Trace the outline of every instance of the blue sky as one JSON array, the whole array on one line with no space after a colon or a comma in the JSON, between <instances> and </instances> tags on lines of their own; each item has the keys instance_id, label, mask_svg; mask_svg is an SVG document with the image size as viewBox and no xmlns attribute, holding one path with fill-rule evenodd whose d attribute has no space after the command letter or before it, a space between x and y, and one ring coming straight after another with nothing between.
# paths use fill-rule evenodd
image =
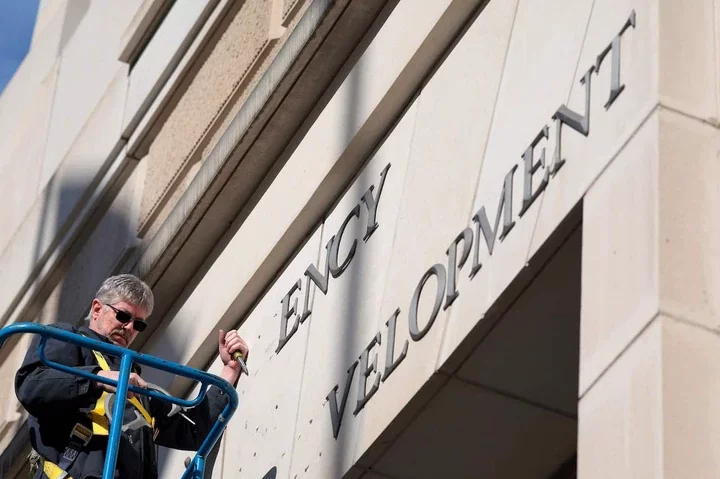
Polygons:
<instances>
[{"instance_id":1,"label":"blue sky","mask_svg":"<svg viewBox=\"0 0 720 479\"><path fill-rule=\"evenodd\" d=\"M2 92L25 56L29 48L38 8L39 0L0 0L0 92Z\"/></svg>"}]
</instances>

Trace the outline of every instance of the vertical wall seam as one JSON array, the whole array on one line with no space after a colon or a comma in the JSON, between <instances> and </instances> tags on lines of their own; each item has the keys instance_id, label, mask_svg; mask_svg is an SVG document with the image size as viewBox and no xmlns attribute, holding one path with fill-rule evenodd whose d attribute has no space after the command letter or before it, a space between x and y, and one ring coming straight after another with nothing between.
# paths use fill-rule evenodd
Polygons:
<instances>
[{"instance_id":1,"label":"vertical wall seam","mask_svg":"<svg viewBox=\"0 0 720 479\"><path fill-rule=\"evenodd\" d=\"M588 33L592 19L596 2L596 0L592 0L592 1L585 28L585 30L578 54L575 68L566 98L565 104L569 105L573 88L577 81L578 75L578 71L580 67L580 62L583 56ZM547 192L544 192L539 199L538 212L534 222L527 251L525 255L525 265L529 262L531 254L536 237L537 228L540 222L541 214L543 210L544 200Z\"/></svg>"},{"instance_id":2,"label":"vertical wall seam","mask_svg":"<svg viewBox=\"0 0 720 479\"><path fill-rule=\"evenodd\" d=\"M400 196L402 198L407 185L409 164L411 160L411 153L417 127L417 119L419 108L419 98L422 87L411 98L408 105L391 126L388 131L388 135L379 144L383 145L389 136L406 116L410 110L413 110L413 123L407 150L406 151L406 164ZM382 280L383 286L379 301L379 305L377 311L376 323L377 327L381 329L385 319L381 316L383 306L385 302L387 287L390 276L390 268L388 267ZM392 252L397 239L398 230L398 226L396 221L389 247L391 252L390 266L392 264ZM356 466L355 461L358 456L359 441L356 440L352 449L352 456L353 466ZM358 414L355 427L358 432L363 420ZM402 201L398 205L396 215L400 212ZM376 374L382 375L382 371L377 371ZM418 102L416 107L412 108L416 101ZM374 158L375 151L370 157Z\"/></svg>"},{"instance_id":3,"label":"vertical wall seam","mask_svg":"<svg viewBox=\"0 0 720 479\"><path fill-rule=\"evenodd\" d=\"M712 0L711 5L713 32L713 45L712 50L713 54L714 74L714 80L713 84L716 86L713 90L715 116L714 120L716 124L720 124L720 93L718 88L716 87L720 84L720 72L718 45L719 38L718 33L717 0Z\"/></svg>"},{"instance_id":4,"label":"vertical wall seam","mask_svg":"<svg viewBox=\"0 0 720 479\"><path fill-rule=\"evenodd\" d=\"M520 8L521 0L516 0L516 3L505 53L501 67L501 75L498 82L498 86L493 105L491 119L487 129L485 144L480 159L481 163L475 185L475 189L470 206L470 211L467 216L468 218L468 223L471 221L472 209L477 199L478 191L483 172L488 146L493 128L502 87L505 77L507 61L513 38L517 13Z\"/></svg>"},{"instance_id":5,"label":"vertical wall seam","mask_svg":"<svg viewBox=\"0 0 720 479\"><path fill-rule=\"evenodd\" d=\"M497 84L491 117L485 136L486 138L481 157L481 163L476 180L473 194L466 211L467 224L471 224L474 206L478 193L479 186L482 175L483 167L492 129L494 123L495 115L505 72L506 64L514 31L516 15L519 8L520 0L516 0L512 21L508 32L506 49L501 66L501 73ZM451 318L453 314L453 307L451 304L445 313L446 319L441 335L440 342L435 361L435 366L434 368L436 372L440 370L444 347ZM467 31L477 19L476 15L482 15L482 11L486 8L489 2L484 2L477 7L478 8L469 18L460 37L458 37L457 42L464 36Z\"/></svg>"},{"instance_id":6,"label":"vertical wall seam","mask_svg":"<svg viewBox=\"0 0 720 479\"><path fill-rule=\"evenodd\" d=\"M310 335L313 319L313 313L306 320L306 326L304 327L305 341L305 350L303 356L301 374L295 420L292 429L289 466L287 473L288 479L293 469L293 465L295 457L295 453L296 435L298 428L303 397L303 389L307 364L308 353L310 349ZM319 264L323 249L323 238L325 227L325 219L320 225L320 227L317 255L315 264ZM311 296L308 301L311 312L314 307L314 301L317 288L313 288ZM326 260L329 261L329 256Z\"/></svg>"}]
</instances>

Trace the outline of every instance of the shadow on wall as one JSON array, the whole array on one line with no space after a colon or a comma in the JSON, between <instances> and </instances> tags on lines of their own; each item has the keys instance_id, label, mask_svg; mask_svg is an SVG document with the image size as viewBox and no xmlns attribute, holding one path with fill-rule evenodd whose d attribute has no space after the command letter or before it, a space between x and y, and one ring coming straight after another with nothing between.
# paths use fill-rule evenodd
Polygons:
<instances>
[{"instance_id":1,"label":"shadow on wall","mask_svg":"<svg viewBox=\"0 0 720 479\"><path fill-rule=\"evenodd\" d=\"M349 313L348 317L342 319L345 331L342 335L343 340L336 342L337 352L329 357L343 357L343 352L356 349L358 329L363 320L358 314L363 281L360 275L363 268L362 263L365 258L362 250L355 255L352 266L343 274L350 276L346 280L348 285L345 289L347 306L344 310ZM349 88L346 100L345 144L349 144L361 126L360 111L361 97L363 89L364 71L361 64L356 66L349 75L347 79ZM331 471L334 478L342 477L344 465L353 460L354 445L352 441L353 435L345 433L338 436ZM372 179L364 182L359 182L353 187L356 191L355 196L359 198L372 184ZM352 229L359 229L360 222L353 222ZM361 237L358 231L348 232L354 237ZM344 367L344 365L328 365L332 367ZM356 181L355 177L350 181Z\"/></svg>"},{"instance_id":2,"label":"shadow on wall","mask_svg":"<svg viewBox=\"0 0 720 479\"><path fill-rule=\"evenodd\" d=\"M40 215L35 230L35 236L25 247L32 250L30 260L33 265L43 265L46 261L48 246L61 234L67 219L87 188L90 179L84 176L77 175L70 181L65 181L60 185L49 184L40 198L42 202ZM81 321L81 316L84 306L75 299L83 289L81 285L71 285L76 279L65 273L55 284L41 290L34 305L18 319L23 322L32 321L44 324L58 322L77 324ZM27 433L27 426L23 426L0 456L0 477L6 478L19 477L27 477L28 464L25 460L16 461L17 458L24 458L28 452L29 437ZM66 260L72 262L71 269L79 263L93 263L92 258L82 258L81 254L72 259L72 252ZM24 347L14 342L8 341L4 348ZM11 349L4 349L2 359L7 360ZM14 395L9 398L21 409ZM114 222L121 222L120 218L108 218ZM14 282L21 281L25 278L13 278ZM20 367L19 363L13 367Z\"/></svg>"},{"instance_id":3,"label":"shadow on wall","mask_svg":"<svg viewBox=\"0 0 720 479\"><path fill-rule=\"evenodd\" d=\"M57 299L54 315L58 321L80 324L84 322L97 289L108 276L126 272L122 268L127 266L127 259L133 253L136 240L137 218L131 216L133 196L132 178L120 192L114 203L104 214L64 274L62 283L56 291ZM179 357L185 344L183 338L162 335L162 357L172 360ZM143 379L168 389L174 376L164 372L143 367ZM206 477L210 477L220 443L206 460ZM161 471L165 454L164 448L160 448L158 457ZM64 192L70 197L78 192L67 188ZM164 318L151 316L149 320L159 322ZM162 326L154 333L163 335ZM60 204L64 204L61 197Z\"/></svg>"},{"instance_id":4,"label":"shadow on wall","mask_svg":"<svg viewBox=\"0 0 720 479\"><path fill-rule=\"evenodd\" d=\"M62 262L64 271L38 300L39 306L24 317L23 321L34 321L45 324L61 322L77 325L83 324L95 293L106 277L119 273L136 242L136 230L137 218L132 216L134 195L133 177L120 188L111 206L99 216L99 220L88 229L89 233L76 241ZM89 176L74 175L72 179L65 179L62 184L49 188L42 200L43 205L36 236L27 247L32 248L34 264L43 263L47 245L66 229L67 218L72 217L76 208L80 208L85 201L84 197L92 180ZM28 469L27 457L29 437L24 425L11 443L0 455L0 477L7 479L27 477ZM169 337L163 337L164 344L169 356L182 347L182 341L175 341ZM170 383L169 375L161 373L165 377L149 379L161 385ZM151 318L157 322L163 318ZM211 463L207 466L211 471Z\"/></svg>"},{"instance_id":5,"label":"shadow on wall","mask_svg":"<svg viewBox=\"0 0 720 479\"><path fill-rule=\"evenodd\" d=\"M62 275L47 296L39 301L44 303L39 316L33 319L44 323L61 322L81 325L96 291L106 277L117 272L117 268L128 253L128 248L134 244L134 219L129 217L129 208L124 206L131 197L133 191L129 191L130 198L119 197L115 199L113 204L103 212L99 219L88 228L88 232L77 239L61 262ZM41 263L45 261L43 252L47 250L47 244L59 236L66 234L68 219L76 216L87 200L86 195L91 178L76 176L71 179L66 179L57 187L49 188L45 198L35 245L34 261Z\"/></svg>"},{"instance_id":6,"label":"shadow on wall","mask_svg":"<svg viewBox=\"0 0 720 479\"><path fill-rule=\"evenodd\" d=\"M133 201L132 186L126 185L128 191L121 191L115 202L102 217L64 274L62 284L57 291L58 296L55 315L59 321L81 324L86 316L95 293L103 281L109 276L125 272L121 268L126 265L127 258L132 254L136 236L137 218L132 217L128 212L133 210L127 205ZM184 343L183 339L163 335L163 357L171 360L180 356ZM144 368L143 376L146 380L166 388L170 386L173 377L165 372ZM213 467L220 443L206 463L206 477L211 477ZM160 322L164 318L151 316L150 321ZM164 449L160 448L159 460L165 456ZM67 189L67 195L72 195L77 192ZM162 327L154 333L163 334Z\"/></svg>"},{"instance_id":7,"label":"shadow on wall","mask_svg":"<svg viewBox=\"0 0 720 479\"><path fill-rule=\"evenodd\" d=\"M65 7L68 9L63 23L62 32L59 45L59 52L62 52L63 49L68 43L76 31L80 23L89 9L90 7L90 0L73 0Z\"/></svg>"}]
</instances>

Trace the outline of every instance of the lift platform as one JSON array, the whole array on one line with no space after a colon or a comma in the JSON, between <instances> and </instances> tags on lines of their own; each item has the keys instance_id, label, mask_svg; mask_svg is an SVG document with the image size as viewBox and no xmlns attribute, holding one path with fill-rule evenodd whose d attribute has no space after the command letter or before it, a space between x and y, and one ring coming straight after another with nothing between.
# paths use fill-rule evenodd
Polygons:
<instances>
[{"instance_id":1,"label":"lift platform","mask_svg":"<svg viewBox=\"0 0 720 479\"><path fill-rule=\"evenodd\" d=\"M202 479L205 467L205 460L221 435L238 406L239 399L236 391L232 385L223 379L207 372L90 338L54 327L32 323L19 323L0 329L0 348L11 335L28 334L40 335L38 353L42 362L48 367L94 381L110 385L116 388L111 418L124 417L128 391L159 400L165 401L184 409L191 408L199 404L204 398L209 386L216 386L226 393L229 400L194 457L187 466L181 479ZM112 380L47 359L43 353L48 338L73 344L111 356L118 357L121 361L118 381ZM151 389L137 387L129 384L129 378L134 364L142 365L197 381L201 387L197 396L190 400L175 397L157 388ZM106 456L102 479L113 479L116 465L122 425L122 421L110 421L110 426Z\"/></svg>"}]
</instances>

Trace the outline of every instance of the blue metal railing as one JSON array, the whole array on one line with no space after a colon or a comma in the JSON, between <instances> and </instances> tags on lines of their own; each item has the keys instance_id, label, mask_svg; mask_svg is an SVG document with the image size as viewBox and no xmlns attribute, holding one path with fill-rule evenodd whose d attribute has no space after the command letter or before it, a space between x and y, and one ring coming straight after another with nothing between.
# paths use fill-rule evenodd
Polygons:
<instances>
[{"instance_id":1,"label":"blue metal railing","mask_svg":"<svg viewBox=\"0 0 720 479\"><path fill-rule=\"evenodd\" d=\"M216 443L237 408L239 402L237 392L227 381L210 373L93 339L61 329L33 323L19 323L0 329L0 348L9 336L16 334L36 334L41 336L38 348L41 361L49 367L68 373L116 387L112 418L123 418L128 391L175 404L183 408L194 407L202 401L209 385L218 387L227 394L229 401L223 410L191 462L187 467L181 479L202 479L205 465L205 459ZM118 381L110 379L49 360L44 356L44 348L48 338L70 343L122 359ZM129 378L133 364L139 364L198 381L201 386L198 396L191 400L180 399L154 390L129 385ZM121 432L122 420L115 420L110 423L109 437L103 474L103 479L112 479L114 475Z\"/></svg>"}]
</instances>

